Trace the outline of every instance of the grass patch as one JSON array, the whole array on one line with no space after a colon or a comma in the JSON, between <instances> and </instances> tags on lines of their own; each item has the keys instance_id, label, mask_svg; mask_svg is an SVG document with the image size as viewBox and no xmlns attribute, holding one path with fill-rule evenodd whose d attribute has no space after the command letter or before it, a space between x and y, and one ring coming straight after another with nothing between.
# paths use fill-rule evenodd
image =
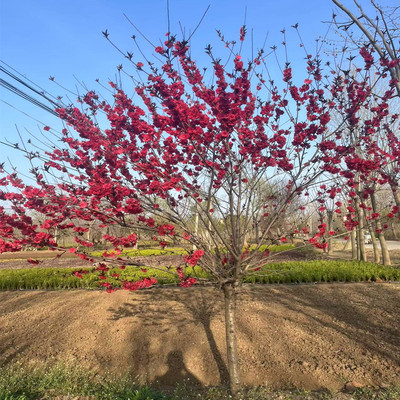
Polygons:
<instances>
[{"instance_id":1,"label":"grass patch","mask_svg":"<svg viewBox=\"0 0 400 400\"><path fill-rule=\"evenodd\" d=\"M127 249L122 252L122 255L128 257L145 257L149 256L172 255L183 255L188 254L188 250L182 247L168 247L164 249L158 248L134 249ZM260 246L259 251L262 252L268 249L272 253L280 252L290 250L296 247L292 244L282 244L280 245L264 245ZM97 257L101 257L105 250L103 251L96 251L91 253L92 256ZM250 247L250 250L254 249L256 246L254 245ZM111 254L114 251L110 251Z\"/></svg>"},{"instance_id":2,"label":"grass patch","mask_svg":"<svg viewBox=\"0 0 400 400\"><path fill-rule=\"evenodd\" d=\"M269 250L271 254L272 253L281 252L291 250L295 248L295 245L291 244L282 244L278 245L261 245L259 249L260 252L265 252L263 251ZM257 247L252 245L250 249Z\"/></svg>"},{"instance_id":3,"label":"grass patch","mask_svg":"<svg viewBox=\"0 0 400 400\"><path fill-rule=\"evenodd\" d=\"M82 278L78 278L72 274L77 268L31 268L27 269L0 270L0 290L21 290L26 289L31 290L42 289L40 290L53 289L99 289L99 283L98 273L94 273L82 274ZM125 270L121 270L117 267L112 268L106 273L107 281L116 286L120 286L120 282L111 275L117 273L120 275L119 280L136 281L152 277L156 278L159 284L175 284L179 283L179 279L176 275L172 274L167 271L161 271L157 269L151 268L142 269L128 266ZM190 276L204 277L207 275L198 268L191 267L186 269L186 274ZM91 272L95 268L81 268L80 271L87 271Z\"/></svg>"},{"instance_id":4,"label":"grass patch","mask_svg":"<svg viewBox=\"0 0 400 400\"><path fill-rule=\"evenodd\" d=\"M72 367L59 363L54 366L32 366L27 368L18 363L0 369L0 399L13 400L53 399L59 396L68 396L68 398L72 398L76 396L87 396L91 399L162 400L167 398L162 393L151 388L141 386L133 382L128 376L124 376L116 378L115 375L107 374L100 376L91 371L78 367Z\"/></svg>"},{"instance_id":5,"label":"grass patch","mask_svg":"<svg viewBox=\"0 0 400 400\"><path fill-rule=\"evenodd\" d=\"M400 280L400 269L395 267L385 266L366 262L338 260L314 260L310 261L292 261L266 264L263 268L252 275L245 278L245 282L250 283L262 283L266 284L279 283L296 283L319 282L349 282L372 281L382 280L383 281L396 281Z\"/></svg>"},{"instance_id":6,"label":"grass patch","mask_svg":"<svg viewBox=\"0 0 400 400\"><path fill-rule=\"evenodd\" d=\"M169 247L164 249L160 248L133 249L129 249L122 251L122 255L126 257L140 257L154 256L167 255L181 255L188 254L187 250L181 247ZM102 251L97 251L90 253L95 257L102 257L102 255L106 250ZM108 252L113 254L113 251Z\"/></svg>"},{"instance_id":7,"label":"grass patch","mask_svg":"<svg viewBox=\"0 0 400 400\"><path fill-rule=\"evenodd\" d=\"M314 260L310 261L293 261L267 264L260 270L244 278L244 283L260 283L264 284L285 283L330 282L337 282L384 281L400 281L400 269L366 262L335 260ZM30 268L24 269L0 270L0 290L21 290L26 289L30 290L63 289L99 289L98 273L83 274L83 278L78 278L73 275L75 268ZM119 280L136 281L151 277L157 278L158 284L164 285L180 283L178 277L168 272L152 268L142 269L128 266L124 271L116 267L112 268L106 273L107 281L116 286L120 285L119 281L111 276L115 273L119 273ZM189 276L200 278L207 278L207 274L198 267L187 267L185 273ZM93 271L93 268L82 268L81 271Z\"/></svg>"},{"instance_id":8,"label":"grass patch","mask_svg":"<svg viewBox=\"0 0 400 400\"><path fill-rule=\"evenodd\" d=\"M181 384L167 392L156 388L138 385L127 375L117 376L108 372L102 372L101 375L78 366L70 366L63 363L58 363L54 365L36 365L24 366L19 362L0 368L0 400L38 400L61 398L65 400L81 396L91 400L225 400L232 399L226 387L219 387L199 389L186 384ZM267 387L244 388L239 399L246 400L332 400L336 398L337 394L327 391L316 391L312 392L298 389L288 390L273 390ZM400 398L400 387L387 388L389 389L375 390L364 388L357 389L350 397L355 400L395 400Z\"/></svg>"}]
</instances>

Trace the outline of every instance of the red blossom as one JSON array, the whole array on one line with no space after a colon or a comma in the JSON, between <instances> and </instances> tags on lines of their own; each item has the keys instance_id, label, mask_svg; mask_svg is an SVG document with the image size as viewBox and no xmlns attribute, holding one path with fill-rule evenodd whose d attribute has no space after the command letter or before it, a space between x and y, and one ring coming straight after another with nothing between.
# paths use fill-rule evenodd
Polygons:
<instances>
[{"instance_id":1,"label":"red blossom","mask_svg":"<svg viewBox=\"0 0 400 400\"><path fill-rule=\"evenodd\" d=\"M246 33L246 27L244 26L243 25L240 29L240 41L244 41Z\"/></svg>"},{"instance_id":2,"label":"red blossom","mask_svg":"<svg viewBox=\"0 0 400 400\"><path fill-rule=\"evenodd\" d=\"M187 277L185 276L182 268L178 266L177 270L180 280L180 286L183 287L189 287L195 284L196 283L196 279L191 277Z\"/></svg>"},{"instance_id":3,"label":"red blossom","mask_svg":"<svg viewBox=\"0 0 400 400\"><path fill-rule=\"evenodd\" d=\"M204 251L200 249L197 250L196 250L190 255L186 255L185 254L184 259L189 265L196 266L199 261L204 254Z\"/></svg>"},{"instance_id":4,"label":"red blossom","mask_svg":"<svg viewBox=\"0 0 400 400\"><path fill-rule=\"evenodd\" d=\"M124 290L135 291L141 289L148 288L155 285L158 281L154 278L145 278L145 279L134 282L124 281L122 283L122 287Z\"/></svg>"},{"instance_id":5,"label":"red blossom","mask_svg":"<svg viewBox=\"0 0 400 400\"><path fill-rule=\"evenodd\" d=\"M190 240L192 236L193 235L188 234L190 233L184 232L183 235L183 239L188 240Z\"/></svg>"},{"instance_id":6,"label":"red blossom","mask_svg":"<svg viewBox=\"0 0 400 400\"><path fill-rule=\"evenodd\" d=\"M282 79L286 82L289 82L292 78L292 72L291 68L286 68L285 70L284 68L283 74L284 78Z\"/></svg>"},{"instance_id":7,"label":"red blossom","mask_svg":"<svg viewBox=\"0 0 400 400\"><path fill-rule=\"evenodd\" d=\"M28 261L27 262L34 265L37 265L43 261L37 260L35 260L31 258L30 258L26 260Z\"/></svg>"}]
</instances>

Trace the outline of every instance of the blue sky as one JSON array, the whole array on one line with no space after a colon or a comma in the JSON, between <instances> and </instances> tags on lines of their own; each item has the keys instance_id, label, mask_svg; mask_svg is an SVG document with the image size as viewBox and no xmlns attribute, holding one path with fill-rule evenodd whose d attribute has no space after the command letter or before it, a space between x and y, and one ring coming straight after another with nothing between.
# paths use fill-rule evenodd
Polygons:
<instances>
[{"instance_id":1,"label":"blue sky","mask_svg":"<svg viewBox=\"0 0 400 400\"><path fill-rule=\"evenodd\" d=\"M1 8L0 35L0 59L52 94L65 96L66 91L49 81L49 76L55 76L56 80L67 88L74 90L76 83L73 74L90 88L97 89L96 77L105 83L114 76L118 64L128 65L126 61L102 36L101 31L108 29L111 39L124 51L133 50L133 44L130 38L135 31L123 15L124 13L155 43L167 32L166 0L139 1L135 0L73 0L65 1L43 0L0 0ZM299 47L297 36L290 26L298 22L304 42L313 51L315 47L315 38L326 33L327 25L321 22L331 19L333 4L328 0L255 0L251 1L205 0L190 1L170 0L171 32L180 31L179 22L188 31L193 30L209 4L210 9L193 39L195 58L203 59L202 50L209 43L218 47L218 39L215 30L220 29L227 38L237 39L239 29L243 22L247 6L247 27L254 30L254 47L260 47L267 33L267 48L282 41L281 29L286 27L288 31L289 57L295 63L303 59L304 54ZM37 134L40 124L0 101L0 141L6 138L12 142L18 141L15 123L22 133L27 129ZM55 128L60 127L60 122L47 113L0 87L0 99L40 121ZM9 150L0 144L0 162L9 154ZM13 161L23 163L19 155L10 153ZM141 60L140 56L135 51L135 60ZM150 50L142 40L144 50ZM0 78L6 79L3 73Z\"/></svg>"}]
</instances>

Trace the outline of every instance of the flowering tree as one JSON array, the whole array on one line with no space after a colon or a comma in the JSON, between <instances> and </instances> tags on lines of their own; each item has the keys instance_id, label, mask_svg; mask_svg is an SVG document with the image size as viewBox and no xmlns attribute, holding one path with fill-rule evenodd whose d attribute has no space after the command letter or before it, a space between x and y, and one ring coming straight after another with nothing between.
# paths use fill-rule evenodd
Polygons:
<instances>
[{"instance_id":1,"label":"flowering tree","mask_svg":"<svg viewBox=\"0 0 400 400\"><path fill-rule=\"evenodd\" d=\"M348 18L348 21L342 22L338 22L334 19L336 26L345 31L350 35L350 39L359 46L367 45L371 50L365 49L362 52L367 55L372 51L377 53L380 65L385 67L394 83L396 93L400 98L400 68L399 64L400 54L400 50L398 41L399 37L399 26L398 22L399 14L399 7L388 7L385 9L374 1L376 0L370 0L370 4L376 12L376 16L372 17L365 11L359 1L353 0L354 5L356 8L357 16L351 9L347 7L340 0L331 0ZM363 40L359 41L355 40L349 28L354 25L361 32Z\"/></svg>"},{"instance_id":2,"label":"flowering tree","mask_svg":"<svg viewBox=\"0 0 400 400\"><path fill-rule=\"evenodd\" d=\"M226 337L230 383L233 395L238 392L240 383L236 342L235 313L237 289L246 275L263 273L259 269L268 259L269 251L259 252L260 248L272 240L284 242L289 233L272 229L291 204L295 204L300 195L308 196L311 186L320 184L321 179L340 174L353 186L355 174L351 171L365 165L351 147L340 143L346 125L354 131L362 122L356 117L361 107L370 105L371 90L368 84L327 68L334 78L323 75L320 58L306 54L306 78L296 85L289 61L285 65L280 83L263 78L268 67L262 50L245 64L234 42L227 42L221 37L228 49L230 63L215 57L209 46L206 50L212 65L211 77L199 68L191 56L188 42L168 34L164 45L154 48L159 65L147 60L133 62L131 53L126 54L142 80L134 82L135 95L131 98L118 82L110 82L112 101L108 102L92 91L79 98L80 108L73 106L59 107L56 111L65 124L61 138L63 145L43 154L26 151L29 159L44 159L43 168L32 166L35 185L28 185L13 171L4 174L0 181L0 200L11 202L12 214L0 207L0 252L18 251L26 244L36 247L48 246L61 253L69 250L88 262L96 261L101 285L109 292L120 289L135 290L156 285L156 279L151 277L135 282L121 281L119 286L107 281L108 264L141 266L123 256L122 249L137 244L136 229L144 229L167 250L168 238L175 237L195 247L172 272L179 276L181 287L187 287L206 279L215 283L223 292L225 301ZM112 245L113 251L105 251L99 261L90 253L94 243L81 238L94 222L98 227L119 226L127 233L117 236L107 234L102 237ZM71 230L75 235L76 247L67 250L57 242L55 231ZM325 248L327 244L320 240L326 235L327 227L322 221L317 232L309 241L317 247ZM253 230L255 218L262 221L257 243L250 247L245 240ZM343 121L334 129L330 129L330 114L335 107L342 111ZM273 186L279 181L280 195L267 193L260 197L260 186ZM207 279L188 275L188 269L195 267L207 272ZM44 216L44 222L39 226L32 221L32 210ZM329 188L329 199L333 200L340 191L333 183ZM244 42L246 29L240 29L240 43ZM338 167L343 161L349 166L344 172ZM350 211L349 230L354 227ZM324 200L320 199L321 212L324 211ZM38 260L28 260L36 265Z\"/></svg>"},{"instance_id":3,"label":"flowering tree","mask_svg":"<svg viewBox=\"0 0 400 400\"><path fill-rule=\"evenodd\" d=\"M364 171L358 171L358 185L353 187L354 198L358 214L363 214L366 210L367 225L375 227L374 231L378 236L384 264L390 264L390 257L385 241L384 232L386 225L381 223L381 218L385 216L380 213L376 198L376 192L381 187L389 186L393 194L394 204L390 213L386 213L388 218L399 217L400 196L398 190L398 162L399 158L398 147L399 140L396 134L398 123L398 111L400 95L400 47L398 41L398 7L384 7L377 4L374 0L370 0L369 5L375 13L374 17L368 14L363 7L368 5L353 0L354 11L343 2L332 0L347 20L340 23L335 15L332 21L341 31L345 32L349 41L360 48L360 54L365 60L365 70L372 71L371 90L374 94L372 106L361 111L364 113L365 126L375 137L366 139L363 129L356 134L359 159L363 159L364 165ZM356 35L357 31L362 34L360 38ZM383 77L384 83L377 84ZM390 85L391 90L387 90ZM380 129L375 128L380 125ZM375 260L377 255L375 250Z\"/></svg>"}]
</instances>

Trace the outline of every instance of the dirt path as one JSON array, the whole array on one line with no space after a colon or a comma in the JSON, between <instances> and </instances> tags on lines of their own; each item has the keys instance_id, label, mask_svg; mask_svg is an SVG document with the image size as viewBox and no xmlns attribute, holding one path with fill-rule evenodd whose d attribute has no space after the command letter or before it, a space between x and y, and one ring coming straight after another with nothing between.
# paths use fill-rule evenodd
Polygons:
<instances>
[{"instance_id":1,"label":"dirt path","mask_svg":"<svg viewBox=\"0 0 400 400\"><path fill-rule=\"evenodd\" d=\"M135 293L119 292L108 295L102 292L78 291L17 291L0 293L0 366L18 360L48 362L54 360L64 360L99 370L108 369L115 373L129 372L140 381L153 383L157 381L164 387L186 379L202 385L216 385L226 378L223 307L221 294L216 289L195 287L187 289L176 288L149 290ZM328 388L334 390L341 389L347 381L354 381L365 386L376 386L400 384L400 284L369 283L365 284L346 284L246 286L240 295L238 321L242 379L246 385L268 385L281 388L294 386L309 389Z\"/></svg>"}]
</instances>

